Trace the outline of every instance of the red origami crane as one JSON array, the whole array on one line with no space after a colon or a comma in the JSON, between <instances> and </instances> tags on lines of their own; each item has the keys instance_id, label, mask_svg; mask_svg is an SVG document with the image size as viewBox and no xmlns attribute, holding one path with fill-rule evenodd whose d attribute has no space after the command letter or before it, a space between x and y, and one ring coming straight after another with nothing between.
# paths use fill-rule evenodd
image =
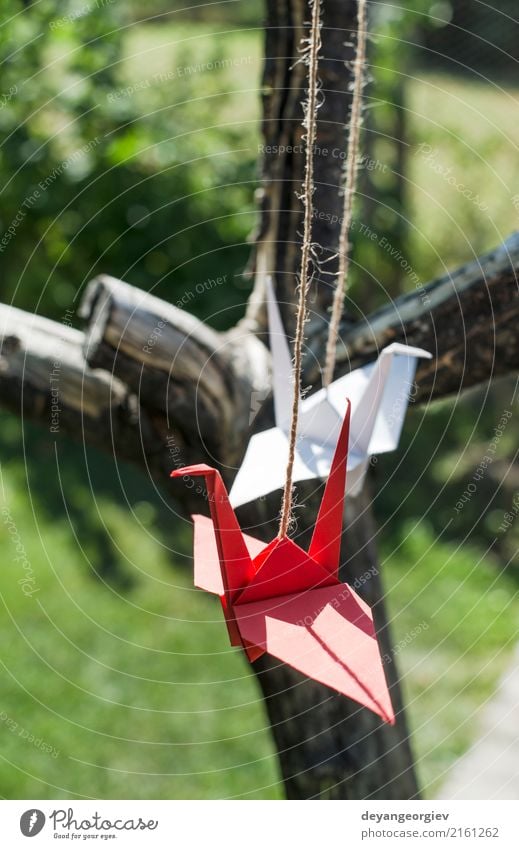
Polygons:
<instances>
[{"instance_id":1,"label":"red origami crane","mask_svg":"<svg viewBox=\"0 0 519 849\"><path fill-rule=\"evenodd\" d=\"M349 405L341 430L308 553L287 537L278 537L267 544L245 534L241 530L219 472L206 465L194 465L173 471L172 476L205 475L212 519L194 514L194 555L195 585L220 596L232 645L242 646L251 662L266 652L305 675L322 683L369 708L392 725L395 721L370 608L348 584L340 582L338 577L349 432L350 410Z\"/></svg>"}]
</instances>

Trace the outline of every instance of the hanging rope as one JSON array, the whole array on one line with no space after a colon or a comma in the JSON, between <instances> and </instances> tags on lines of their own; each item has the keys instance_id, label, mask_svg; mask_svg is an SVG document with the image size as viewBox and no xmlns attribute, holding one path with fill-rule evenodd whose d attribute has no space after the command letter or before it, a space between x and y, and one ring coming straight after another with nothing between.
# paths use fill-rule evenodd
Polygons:
<instances>
[{"instance_id":1,"label":"hanging rope","mask_svg":"<svg viewBox=\"0 0 519 849\"><path fill-rule=\"evenodd\" d=\"M340 321L342 316L348 281L349 261L349 232L351 225L353 209L353 201L356 188L358 165L358 155L362 114L362 93L366 52L366 0L358 0L357 21L357 46L353 74L353 93L348 133L348 145L343 187L344 204L339 239L339 264L327 342L325 364L323 376L323 384L326 388L332 382L335 367Z\"/></svg>"},{"instance_id":2,"label":"hanging rope","mask_svg":"<svg viewBox=\"0 0 519 849\"><path fill-rule=\"evenodd\" d=\"M318 66L318 57L320 46L320 29L321 25L320 12L321 0L313 0L312 9L311 30L307 55L308 69L308 95L305 107L304 126L306 130L305 170L302 199L304 208L304 223L300 273L298 292L299 296L297 309L293 374L294 390L289 439L289 449L279 531L279 538L286 537L291 522L293 505L293 473L299 414L300 389L302 365L302 348L304 337L304 327L307 315L306 301L311 278L310 272L314 181L314 165L313 161L317 122Z\"/></svg>"}]
</instances>

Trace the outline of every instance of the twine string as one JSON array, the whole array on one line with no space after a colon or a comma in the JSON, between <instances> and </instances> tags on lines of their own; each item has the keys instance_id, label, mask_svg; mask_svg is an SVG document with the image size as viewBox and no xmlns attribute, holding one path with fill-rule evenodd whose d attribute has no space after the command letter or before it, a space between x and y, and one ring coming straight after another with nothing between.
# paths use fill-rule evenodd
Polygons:
<instances>
[{"instance_id":1,"label":"twine string","mask_svg":"<svg viewBox=\"0 0 519 849\"><path fill-rule=\"evenodd\" d=\"M304 109L304 126L306 130L305 163L302 197L304 218L293 365L293 399L289 437L289 447L278 537L286 537L292 520L293 506L293 478L299 416L304 329L307 318L307 297L311 281L313 201L314 189L314 151L317 127L318 61L320 47L321 11L321 0L311 0L312 14L310 35L307 54L308 70L308 95ZM347 129L347 155L342 187L344 202L339 238L339 261L326 349L323 383L326 388L332 381L336 363L337 341L348 281L350 244L349 238L358 173L358 156L362 115L362 94L366 53L367 18L366 9L367 0L358 0L357 17L357 44L353 70L353 91L350 118Z\"/></svg>"},{"instance_id":2,"label":"twine string","mask_svg":"<svg viewBox=\"0 0 519 849\"><path fill-rule=\"evenodd\" d=\"M333 379L336 361L338 336L348 282L350 244L349 237L353 211L353 202L356 189L358 170L358 156L362 115L362 94L366 53L366 0L358 0L357 19L357 45L353 71L353 92L350 116L347 133L348 137L347 157L344 172L343 191L344 203L339 238L339 261L326 349L325 364L323 375L323 386L328 387Z\"/></svg>"},{"instance_id":3,"label":"twine string","mask_svg":"<svg viewBox=\"0 0 519 849\"><path fill-rule=\"evenodd\" d=\"M286 537L291 523L293 507L293 475L299 415L301 372L302 374L302 349L304 338L304 328L307 317L307 297L311 279L310 269L312 246L312 222L314 183L314 164L313 160L317 126L318 60L320 46L321 10L321 0L312 0L311 28L307 54L308 70L308 94L304 109L304 127L306 131L305 164L302 198L304 210L304 221L300 271L299 280L293 367L293 399L289 437L289 447L278 537Z\"/></svg>"}]
</instances>

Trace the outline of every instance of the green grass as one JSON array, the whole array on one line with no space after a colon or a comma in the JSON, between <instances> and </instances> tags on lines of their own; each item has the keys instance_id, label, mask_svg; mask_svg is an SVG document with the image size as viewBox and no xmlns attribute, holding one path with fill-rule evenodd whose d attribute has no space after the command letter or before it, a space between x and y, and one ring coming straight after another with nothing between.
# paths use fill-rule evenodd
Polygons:
<instances>
[{"instance_id":1,"label":"green grass","mask_svg":"<svg viewBox=\"0 0 519 849\"><path fill-rule=\"evenodd\" d=\"M211 156L216 148L224 150L230 141L240 146L240 159L247 161L251 154L256 158L259 139L260 95L262 65L260 29L233 30L223 26L180 24L159 25L132 29L126 40L125 56L120 71L121 85L137 105L140 113L154 116L154 110L165 110L171 117L171 143L173 148L179 128L190 133L193 156ZM125 97L118 102L124 107Z\"/></svg>"},{"instance_id":2,"label":"green grass","mask_svg":"<svg viewBox=\"0 0 519 849\"><path fill-rule=\"evenodd\" d=\"M517 211L514 205L519 177L518 151L519 147L519 125L516 121L519 90L435 74L412 80L407 92L409 156L408 180L409 216L411 223L409 251L414 266L425 282L435 273L444 273L448 268L467 261L494 247L517 227ZM433 159L428 162L418 151L421 143L431 147ZM433 164L442 169L440 173L434 172ZM487 209L478 208L477 200Z\"/></svg>"},{"instance_id":3,"label":"green grass","mask_svg":"<svg viewBox=\"0 0 519 849\"><path fill-rule=\"evenodd\" d=\"M25 572L14 560L16 540L0 513L1 593L0 641L4 648L0 668L1 713L0 795L11 798L50 798L75 796L117 798L218 798L231 796L269 798L278 796L277 769L261 700L244 658L229 646L217 603L209 596L193 589L191 574L185 563L170 567L168 554L149 526L142 525L138 514L147 512L144 504L133 519L126 509L109 502L99 502L106 533L111 535L121 570L135 582L132 590L124 592L96 578L66 518L50 519L38 509L33 517L29 496L19 485L18 475L3 468L3 507L8 509L34 573L37 593L27 598L18 582ZM60 753L56 757L26 739L29 734Z\"/></svg>"},{"instance_id":4,"label":"green grass","mask_svg":"<svg viewBox=\"0 0 519 849\"><path fill-rule=\"evenodd\" d=\"M516 582L511 575L500 571L499 561L472 545L459 546L438 542L431 528L424 523L411 523L404 527L402 544L386 554L383 566L395 647L395 658L401 670L421 785L426 796L432 797L446 777L446 772L475 739L478 712L492 695L517 639L517 621L519 613L519 596Z\"/></svg>"},{"instance_id":5,"label":"green grass","mask_svg":"<svg viewBox=\"0 0 519 849\"><path fill-rule=\"evenodd\" d=\"M178 521L167 540L149 502L131 500L131 510L102 495L95 502L85 488L80 501L112 545L114 582L102 581L95 573L82 538L75 539L77 521L49 515L35 490L32 501L22 485L24 474L17 459L2 466L2 508L7 507L33 571L38 592L26 598L18 581L24 575L21 564L14 561L16 540L0 512L1 594L0 640L5 649L0 667L2 758L0 762L0 793L7 798L99 797L103 798L278 798L282 793L263 704L247 664L239 652L230 648L218 604L209 596L193 589L190 567L180 552L170 558L169 547L183 553L190 545L190 533ZM435 543L432 529L424 524L406 527L401 545L392 550L382 546L384 575L398 663L401 668L421 781L428 796L434 793L447 769L474 740L475 714L491 695L511 650L519 607L514 580L499 571L497 562L477 548ZM41 470L52 492L52 462L39 462L38 452L31 448L29 468ZM57 757L25 738L30 734L58 752Z\"/></svg>"}]
</instances>

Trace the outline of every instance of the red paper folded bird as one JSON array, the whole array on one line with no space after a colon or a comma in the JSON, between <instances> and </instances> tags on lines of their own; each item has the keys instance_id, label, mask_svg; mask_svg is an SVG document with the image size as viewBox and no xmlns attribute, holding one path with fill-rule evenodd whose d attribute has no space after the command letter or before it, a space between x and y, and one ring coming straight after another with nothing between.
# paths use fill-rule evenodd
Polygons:
<instances>
[{"instance_id":1,"label":"red paper folded bird","mask_svg":"<svg viewBox=\"0 0 519 849\"><path fill-rule=\"evenodd\" d=\"M232 645L242 646L251 662L266 652L304 674L369 708L392 725L395 720L370 608L348 584L340 582L338 577L349 432L350 411L349 406L341 430L308 553L287 537L277 537L268 544L242 533L219 472L206 465L195 465L173 471L171 477L205 475L212 519L194 514L194 553L195 585L220 597Z\"/></svg>"}]
</instances>

